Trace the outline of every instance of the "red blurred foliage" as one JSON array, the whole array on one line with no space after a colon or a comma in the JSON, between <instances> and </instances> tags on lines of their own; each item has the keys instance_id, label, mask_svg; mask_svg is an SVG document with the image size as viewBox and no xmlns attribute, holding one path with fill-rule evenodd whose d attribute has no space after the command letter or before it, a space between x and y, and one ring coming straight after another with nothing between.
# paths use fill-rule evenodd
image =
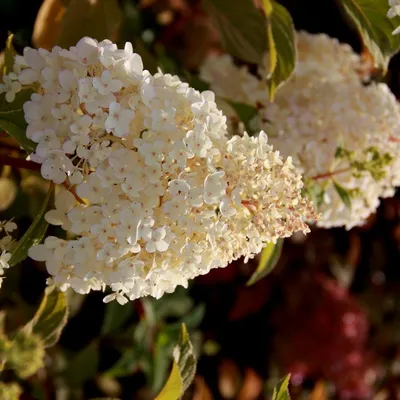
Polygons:
<instances>
[{"instance_id":1,"label":"red blurred foliage","mask_svg":"<svg viewBox=\"0 0 400 400\"><path fill-rule=\"evenodd\" d=\"M229 314L229 321L235 321L245 317L251 314L258 313L268 300L270 296L270 286L268 280L265 279L252 286L247 286L243 285L235 288L235 299Z\"/></svg>"},{"instance_id":2,"label":"red blurred foliage","mask_svg":"<svg viewBox=\"0 0 400 400\"><path fill-rule=\"evenodd\" d=\"M321 274L312 277L308 276L290 280L284 289L285 297L285 303L274 312L274 321L277 359L285 373L292 373L292 384L300 385L306 378L319 379L324 379L334 382L339 399L368 399L372 394L373 386L377 370L367 346L369 326L366 314L355 298L351 296L347 290L339 286L335 280Z\"/></svg>"},{"instance_id":3,"label":"red blurred foliage","mask_svg":"<svg viewBox=\"0 0 400 400\"><path fill-rule=\"evenodd\" d=\"M142 8L151 8L155 15L157 20L164 28L159 38L160 43L165 46L168 52L175 55L186 69L196 69L202 62L209 51L220 47L217 30L212 26L210 19L203 9L200 0L142 0L140 4Z\"/></svg>"}]
</instances>

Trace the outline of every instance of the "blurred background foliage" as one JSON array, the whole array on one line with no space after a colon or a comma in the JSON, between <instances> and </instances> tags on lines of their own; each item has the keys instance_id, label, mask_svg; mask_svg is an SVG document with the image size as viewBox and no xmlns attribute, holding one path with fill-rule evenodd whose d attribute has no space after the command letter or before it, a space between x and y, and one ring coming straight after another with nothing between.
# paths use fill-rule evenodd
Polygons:
<instances>
[{"instance_id":1,"label":"blurred background foliage","mask_svg":"<svg viewBox=\"0 0 400 400\"><path fill-rule=\"evenodd\" d=\"M257 258L245 265L241 260L224 269L216 270L195 280L187 291L182 288L160 300L143 299L121 306L115 302L104 305L101 292L83 296L68 291L69 318L57 344L43 353L35 341L28 344L21 338L27 357L15 362L9 349L11 367L1 374L0 399L83 399L104 397L126 399L153 399L163 386L170 372L173 348L179 340L182 322L187 326L198 361L196 377L184 398L198 400L223 399L255 400L271 398L272 388L284 374L291 373L291 398L318 400L330 398L383 400L400 398L400 196L384 201L376 214L370 217L366 225L348 232L342 229L314 230L309 236L297 235L284 243L281 257L274 271L251 287L245 285L257 267ZM159 65L164 72L178 73L200 89L202 84L196 78L196 71L207 52L219 47L218 36L200 2L196 0L50 0L0 0L0 44L5 44L9 32L13 32L15 49L20 52L27 46L51 47L56 41L68 47L84 35L115 40L119 45L130 40L144 59L145 67L153 72ZM8 316L1 320L0 351L5 351L9 332L17 332L31 320L42 299L47 275L44 266L27 259L9 270L0 293L0 307ZM20 237L40 210L48 188L37 173L2 166L0 182L0 220L16 217ZM358 36L348 25L333 0L286 0L281 2L291 13L297 30L326 33L352 45L357 52L362 50ZM395 94L399 94L399 56L391 61L387 79ZM10 155L20 150L3 139L0 151ZM31 365L33 360L40 360L32 375L19 365ZM20 387L9 387L5 392L3 384L18 381ZM49 233L61 234L52 227Z\"/></svg>"}]
</instances>

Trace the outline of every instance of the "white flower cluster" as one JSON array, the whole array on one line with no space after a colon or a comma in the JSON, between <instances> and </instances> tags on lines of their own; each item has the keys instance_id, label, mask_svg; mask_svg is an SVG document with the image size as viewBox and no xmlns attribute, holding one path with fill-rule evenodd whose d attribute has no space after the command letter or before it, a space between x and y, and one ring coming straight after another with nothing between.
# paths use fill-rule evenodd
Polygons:
<instances>
[{"instance_id":1,"label":"white flower cluster","mask_svg":"<svg viewBox=\"0 0 400 400\"><path fill-rule=\"evenodd\" d=\"M390 8L389 8L387 16L391 19L397 16L400 16L400 0L389 0L389 4ZM400 26L399 26L391 33L394 35L396 35L400 33Z\"/></svg>"},{"instance_id":2,"label":"white flower cluster","mask_svg":"<svg viewBox=\"0 0 400 400\"><path fill-rule=\"evenodd\" d=\"M298 59L294 75L278 92L273 104L265 97L261 101L258 93L267 93L265 80L258 79L258 87L248 92L247 87L254 84L255 77L245 68L238 68L224 54L219 60L212 56L203 66L201 76L209 82L218 95L229 99L233 86L238 85L245 96L239 100L259 108L256 124L267 132L271 143L285 156L293 155L293 164L303 172L307 192L313 199L322 215L317 224L322 227L344 226L348 229L361 224L379 206L379 198L393 195L395 186L400 185L400 114L399 105L387 86L382 83L363 84L367 69L359 56L352 51L350 47L324 35L315 35L301 32L297 35ZM218 77L224 70L234 71L234 80L226 79L226 87ZM343 196L351 200L351 207L343 200Z\"/></svg>"},{"instance_id":3,"label":"white flower cluster","mask_svg":"<svg viewBox=\"0 0 400 400\"><path fill-rule=\"evenodd\" d=\"M4 270L10 268L9 262L11 258L11 251L17 242L12 238L13 237L9 234L17 229L16 223L11 220L6 221L0 221L0 234L2 237L0 240L0 288L4 279Z\"/></svg>"},{"instance_id":4,"label":"white flower cluster","mask_svg":"<svg viewBox=\"0 0 400 400\"><path fill-rule=\"evenodd\" d=\"M49 223L59 226L76 236L68 241L48 236L44 243L31 248L29 254L33 259L45 262L52 281L64 289L71 287L80 294L110 286L114 293L106 297L105 302L115 299L121 304L141 296L161 297L164 292L172 292L177 285L187 286L188 280L215 267L222 267L241 256L251 257L260 252L266 243L308 228L304 221L315 217L311 203L301 197L302 181L289 159L285 163L267 142L266 134L262 132L256 139L245 136L228 139L226 133L226 117L217 109L212 91L198 92L176 77L159 73L152 75L143 68L142 61L129 42L122 51L109 41L98 42L84 37L76 46L66 50L56 47L52 51L25 49L23 58L17 58L14 71L20 84L37 86L37 91L24 106L28 137L37 143L32 159L42 164L41 173L47 179L77 187L75 195L66 190L59 191L55 200L56 209L48 212L45 217Z\"/></svg>"}]
</instances>

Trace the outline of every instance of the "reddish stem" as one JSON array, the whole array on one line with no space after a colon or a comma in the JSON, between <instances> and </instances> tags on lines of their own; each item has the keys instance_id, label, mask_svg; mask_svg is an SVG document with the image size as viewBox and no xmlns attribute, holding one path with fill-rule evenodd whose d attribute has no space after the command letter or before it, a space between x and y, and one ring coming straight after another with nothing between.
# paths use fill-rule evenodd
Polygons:
<instances>
[{"instance_id":1,"label":"reddish stem","mask_svg":"<svg viewBox=\"0 0 400 400\"><path fill-rule=\"evenodd\" d=\"M389 139L390 143L391 142L399 143L400 141L400 139L393 136L390 136Z\"/></svg>"},{"instance_id":2,"label":"reddish stem","mask_svg":"<svg viewBox=\"0 0 400 400\"><path fill-rule=\"evenodd\" d=\"M76 193L75 188L70 185L68 181L64 181L63 184L64 187L71 193L72 193L77 201L82 204L86 204L82 198Z\"/></svg>"},{"instance_id":3,"label":"reddish stem","mask_svg":"<svg viewBox=\"0 0 400 400\"><path fill-rule=\"evenodd\" d=\"M335 175L337 175L348 171L352 168L345 168L334 171L325 173L318 175L315 176L310 179L315 180L316 180L329 178Z\"/></svg>"},{"instance_id":4,"label":"reddish stem","mask_svg":"<svg viewBox=\"0 0 400 400\"><path fill-rule=\"evenodd\" d=\"M8 165L16 168L27 169L35 171L40 172L41 168L41 165L31 161L23 159L11 157L4 155L0 154L0 164L4 165ZM69 183L69 182L64 180L63 185L68 191L72 193L78 202L82 204L86 204L80 196L78 196L73 187Z\"/></svg>"},{"instance_id":5,"label":"reddish stem","mask_svg":"<svg viewBox=\"0 0 400 400\"><path fill-rule=\"evenodd\" d=\"M18 168L27 169L35 171L40 171L41 167L41 165L36 163L32 161L27 160L18 158L10 157L9 156L0 154L0 164L5 165L9 165L13 167Z\"/></svg>"}]
</instances>

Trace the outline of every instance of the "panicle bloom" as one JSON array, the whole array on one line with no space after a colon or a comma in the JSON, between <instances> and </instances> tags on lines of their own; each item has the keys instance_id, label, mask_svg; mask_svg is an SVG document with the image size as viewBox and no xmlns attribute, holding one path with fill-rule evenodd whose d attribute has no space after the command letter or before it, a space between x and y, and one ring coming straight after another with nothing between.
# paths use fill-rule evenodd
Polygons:
<instances>
[{"instance_id":1,"label":"panicle bloom","mask_svg":"<svg viewBox=\"0 0 400 400\"><path fill-rule=\"evenodd\" d=\"M389 0L389 4L390 8L389 8L387 16L391 19L397 17L395 16L400 16L400 1L398 0ZM400 26L399 26L391 33L394 35L399 34L400 32Z\"/></svg>"},{"instance_id":2,"label":"panicle bloom","mask_svg":"<svg viewBox=\"0 0 400 400\"><path fill-rule=\"evenodd\" d=\"M267 131L271 144L286 157L292 155L294 164L303 174L306 192L323 215L316 225L324 227L344 226L348 229L361 224L379 206L379 198L393 196L395 187L400 184L400 108L394 96L385 84L364 82L367 77L366 66L359 55L355 54L348 45L344 45L325 35L316 35L300 32L297 37L298 59L294 75L278 92L272 104L268 99L260 101L257 93L267 92L266 81L258 78L258 89L248 92L244 102L257 107L259 112L252 124ZM211 70L219 64L215 61L212 67L207 61L202 69L202 77L216 76ZM221 97L229 98L229 92L210 79L211 89L217 89ZM254 80L254 76L247 72L247 79L241 68L243 80L238 82L241 87ZM230 68L239 70L230 60Z\"/></svg>"},{"instance_id":3,"label":"panicle bloom","mask_svg":"<svg viewBox=\"0 0 400 400\"><path fill-rule=\"evenodd\" d=\"M1 235L0 243L0 288L4 279L4 275L5 269L8 269L10 267L9 262L11 258L11 250L16 246L16 241L12 238L11 233L17 229L16 223L11 220L0 221L0 237Z\"/></svg>"},{"instance_id":4,"label":"panicle bloom","mask_svg":"<svg viewBox=\"0 0 400 400\"><path fill-rule=\"evenodd\" d=\"M110 286L113 293L105 297L104 301L116 300L122 304L137 297L149 295L159 298L165 292L172 292L177 285L187 286L188 280L215 267L222 267L241 256L249 258L260 252L265 243L289 236L295 231L309 229L304 221L315 217L311 203L301 197L302 181L289 159L283 161L267 142L267 136L263 131L256 139L246 136L229 139L226 132L226 117L218 110L212 91L198 92L174 76L158 73L152 75L144 69L140 56L134 53L129 42L122 51L109 41L98 42L85 37L67 51L55 46L52 51L25 49L18 78L24 85L34 85L39 89L24 106L28 137L38 144L31 158L41 164L42 176L55 182L76 185L76 195L86 200L78 204L73 193L62 189L56 196L54 209L44 216L49 223L60 226L75 236L70 241L48 236L44 243L30 249L30 256L37 261L45 261L51 280L63 289L71 287L80 294Z\"/></svg>"}]
</instances>

